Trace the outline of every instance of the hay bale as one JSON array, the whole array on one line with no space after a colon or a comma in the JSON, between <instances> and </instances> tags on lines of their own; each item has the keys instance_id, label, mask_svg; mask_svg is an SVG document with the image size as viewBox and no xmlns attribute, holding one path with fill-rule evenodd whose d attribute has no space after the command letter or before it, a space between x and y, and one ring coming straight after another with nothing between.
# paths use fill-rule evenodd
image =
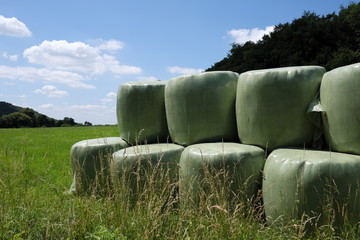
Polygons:
<instances>
[{"instance_id":1,"label":"hay bale","mask_svg":"<svg viewBox=\"0 0 360 240\"><path fill-rule=\"evenodd\" d=\"M121 182L122 185L126 183L133 196L137 193L142 193L145 189L145 187L155 183L168 185L176 183L178 180L178 165L182 151L185 148L177 144L167 143L161 143L159 144L151 144L134 146L123 149L114 153L113 156L113 161L111 165L111 174Z\"/></svg>"},{"instance_id":2,"label":"hay bale","mask_svg":"<svg viewBox=\"0 0 360 240\"><path fill-rule=\"evenodd\" d=\"M147 143L155 143L168 142L168 130L165 111L164 94L165 82L161 81L148 81L144 82L129 82L121 85L118 90L117 101L117 116L118 124L121 135L121 137L132 145Z\"/></svg>"},{"instance_id":3,"label":"hay bale","mask_svg":"<svg viewBox=\"0 0 360 240\"><path fill-rule=\"evenodd\" d=\"M360 177L359 173L360 169L360 156L324 151L293 149L279 149L272 152L266 160L264 169L263 192L264 207L266 216L269 223L280 221L280 219L289 220L305 220L304 216L317 218L319 218L317 224L328 224L335 219L335 226L341 226L347 223L356 223L360 221Z\"/></svg>"},{"instance_id":4,"label":"hay bale","mask_svg":"<svg viewBox=\"0 0 360 240\"><path fill-rule=\"evenodd\" d=\"M324 111L323 118L324 133L327 143L331 150L348 153L360 154L360 96L359 92L360 88L360 63L354 64L338 68L328 72L324 76L321 84L320 93L320 100Z\"/></svg>"},{"instance_id":5,"label":"hay bale","mask_svg":"<svg viewBox=\"0 0 360 240\"><path fill-rule=\"evenodd\" d=\"M237 141L236 129L235 108L236 85L238 78L238 74L230 71L221 71L219 72L207 72L195 75L184 76L170 79L165 88L165 99L166 113L170 135L172 140L176 143L183 145L188 145L201 142L222 141Z\"/></svg>"},{"instance_id":6,"label":"hay bale","mask_svg":"<svg viewBox=\"0 0 360 240\"><path fill-rule=\"evenodd\" d=\"M307 116L307 110L309 105L317 94L320 85L321 79L326 70L322 67L316 66L302 66L298 67L291 67L249 71L241 74L237 85L236 114L238 131L238 135L242 143L256 145L271 151L277 148L286 146L301 147L311 145L314 135L315 128Z\"/></svg>"},{"instance_id":7,"label":"hay bale","mask_svg":"<svg viewBox=\"0 0 360 240\"><path fill-rule=\"evenodd\" d=\"M231 203L238 200L247 201L255 196L259 187L261 171L264 165L265 155L264 151L260 148L255 146L245 145L237 143L204 143L202 144L197 144L186 147L181 156L180 163L180 201L185 203L192 202L196 204L203 200L207 200L211 195L219 200L227 201Z\"/></svg>"},{"instance_id":8,"label":"hay bale","mask_svg":"<svg viewBox=\"0 0 360 240\"><path fill-rule=\"evenodd\" d=\"M109 186L110 182L109 163L113 153L121 149L128 147L127 143L119 137L106 137L108 138L89 139L78 142L73 145L70 152L70 158L73 175L73 181L69 191L69 193L89 193L106 190Z\"/></svg>"}]
</instances>

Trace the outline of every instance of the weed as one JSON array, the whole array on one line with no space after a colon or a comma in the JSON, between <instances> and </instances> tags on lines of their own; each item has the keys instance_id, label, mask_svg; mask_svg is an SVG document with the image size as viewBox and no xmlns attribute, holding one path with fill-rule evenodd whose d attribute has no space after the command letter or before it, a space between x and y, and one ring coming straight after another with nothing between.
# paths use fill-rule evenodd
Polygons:
<instances>
[{"instance_id":1,"label":"weed","mask_svg":"<svg viewBox=\"0 0 360 240\"><path fill-rule=\"evenodd\" d=\"M321 239L357 239L359 226L345 225L341 232L335 232L331 224L317 225L313 234L307 235L304 227L309 220L305 215L302 221L289 221L279 224L266 225L261 200L261 190L257 196L238 201L240 192L234 192L228 179L228 172L222 170L217 172L210 169L204 180L209 190L199 189L201 202L198 207L180 207L177 189L180 181L174 181L164 165L153 163L145 172L141 165L130 175L125 175L112 183L108 194L97 196L93 194L85 196L63 194L69 188L72 180L69 157L70 147L80 140L113 136L119 135L116 125L103 127L89 127L25 129L0 129L0 239L298 239L302 238ZM100 175L94 182L100 186L108 181ZM136 192L131 190L132 176L136 176ZM330 199L327 206L334 206L335 202ZM234 200L230 206L228 200L230 195ZM331 209L328 209L329 219L333 213ZM141 175L136 175L136 171L141 172ZM345 210L344 222L347 215Z\"/></svg>"}]
</instances>

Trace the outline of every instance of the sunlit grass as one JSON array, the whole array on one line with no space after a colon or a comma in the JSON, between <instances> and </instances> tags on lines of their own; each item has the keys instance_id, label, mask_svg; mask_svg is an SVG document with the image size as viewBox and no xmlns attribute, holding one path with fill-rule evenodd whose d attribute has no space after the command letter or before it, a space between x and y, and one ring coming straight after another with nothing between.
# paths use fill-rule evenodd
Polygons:
<instances>
[{"instance_id":1,"label":"sunlit grass","mask_svg":"<svg viewBox=\"0 0 360 240\"><path fill-rule=\"evenodd\" d=\"M266 226L261 206L250 203L229 208L221 195L223 191L218 185L212 193L213 201L203 201L199 206L186 208L178 207L177 197L172 194L172 190L177 183L166 184L167 176L152 178L160 175L155 172L149 174L148 184L137 197L135 202L131 202L133 198L126 187L127 182L119 179L113 191L107 197L89 196L82 196L63 194L69 189L72 180L69 156L71 147L74 143L86 139L119 136L117 126L97 127L51 128L31 129L0 129L0 239L297 239L305 237L316 239L337 239L341 238L356 239L358 233L351 227L344 232L338 233L330 226L319 227L312 235L305 235L304 222L291 221L280 226L276 225ZM208 181L213 181L217 178L209 178Z\"/></svg>"}]
</instances>

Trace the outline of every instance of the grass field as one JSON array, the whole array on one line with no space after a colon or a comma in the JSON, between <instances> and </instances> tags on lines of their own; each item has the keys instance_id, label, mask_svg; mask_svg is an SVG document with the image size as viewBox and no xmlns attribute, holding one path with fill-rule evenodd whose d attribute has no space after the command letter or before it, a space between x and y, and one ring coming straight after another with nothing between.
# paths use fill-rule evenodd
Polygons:
<instances>
[{"instance_id":1,"label":"grass field","mask_svg":"<svg viewBox=\"0 0 360 240\"><path fill-rule=\"evenodd\" d=\"M164 207L168 200L167 191L156 186L150 186L135 204L130 204L124 189L114 190L114 193L106 197L80 196L64 194L69 188L72 182L69 155L71 146L80 140L103 137L118 136L118 130L116 126L21 129L0 129L0 239L298 239L305 236L304 223L290 222L282 226L266 226L261 213L261 208L239 206L233 211L229 211L221 198L215 203L206 201L197 208L180 208ZM306 237L317 239L357 239L356 231L352 228L340 233L335 231L331 226L322 226L315 230L313 234Z\"/></svg>"}]
</instances>

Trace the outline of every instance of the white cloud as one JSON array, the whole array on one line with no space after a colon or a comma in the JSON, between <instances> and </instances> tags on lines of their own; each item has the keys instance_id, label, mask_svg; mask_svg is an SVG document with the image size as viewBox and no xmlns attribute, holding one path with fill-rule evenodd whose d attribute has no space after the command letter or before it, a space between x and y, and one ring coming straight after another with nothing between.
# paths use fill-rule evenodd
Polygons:
<instances>
[{"instance_id":1,"label":"white cloud","mask_svg":"<svg viewBox=\"0 0 360 240\"><path fill-rule=\"evenodd\" d=\"M24 94L20 95L6 94L0 94L1 97L17 98L19 98L23 100L27 98L27 95ZM26 107L28 106L23 106Z\"/></svg>"},{"instance_id":2,"label":"white cloud","mask_svg":"<svg viewBox=\"0 0 360 240\"><path fill-rule=\"evenodd\" d=\"M138 74L142 72L141 68L133 66L121 65L114 56L102 54L100 49L81 42L74 42L70 43L65 40L59 40L49 41L45 40L40 45L31 47L24 50L23 56L31 63L43 65L51 69L79 72L89 74L100 74L109 71L118 74ZM110 42L102 48L113 49L119 48L119 43Z\"/></svg>"},{"instance_id":3,"label":"white cloud","mask_svg":"<svg viewBox=\"0 0 360 240\"><path fill-rule=\"evenodd\" d=\"M13 67L0 65L0 78L7 79L21 80L30 82L34 82L38 81L47 83L60 83L75 88L81 88L94 89L94 86L83 82L90 79L96 74L101 74L107 72L112 72L116 76L124 74L138 74L142 72L142 69L136 66L122 65L114 56L101 53L101 49L112 50L116 50L122 48L122 43L116 40L102 41L99 47L93 47L82 42L76 42L70 43L64 40L56 41L44 41L39 45L28 48L24 50L23 55L30 63L43 65L43 68L27 67ZM13 61L17 60L18 55L8 55L5 51L2 56Z\"/></svg>"},{"instance_id":4,"label":"white cloud","mask_svg":"<svg viewBox=\"0 0 360 240\"><path fill-rule=\"evenodd\" d=\"M47 109L54 108L54 105L52 104L42 104L44 105L40 105L39 108L42 109Z\"/></svg>"},{"instance_id":5,"label":"white cloud","mask_svg":"<svg viewBox=\"0 0 360 240\"><path fill-rule=\"evenodd\" d=\"M7 79L19 80L31 82L38 82L36 81L45 82L61 83L73 88L82 88L93 89L96 88L92 85L83 83L82 81L87 80L81 75L76 73L65 71L50 70L45 68L23 67L12 67L0 65L0 78Z\"/></svg>"},{"instance_id":6,"label":"white cloud","mask_svg":"<svg viewBox=\"0 0 360 240\"><path fill-rule=\"evenodd\" d=\"M95 110L106 109L106 106L98 105L74 105L70 106L70 109L75 110Z\"/></svg>"},{"instance_id":7,"label":"white cloud","mask_svg":"<svg viewBox=\"0 0 360 240\"><path fill-rule=\"evenodd\" d=\"M70 107L70 109L65 108L66 112L67 112L67 116L72 116L76 121L80 122L89 121L94 124L115 124L117 123L116 116L116 108L115 106L107 107L109 106L99 105L75 105Z\"/></svg>"},{"instance_id":8,"label":"white cloud","mask_svg":"<svg viewBox=\"0 0 360 240\"><path fill-rule=\"evenodd\" d=\"M114 64L109 64L109 70L114 73L117 74L140 74L142 73L142 69L138 67L134 66L122 65L120 65L118 61L115 60L113 63Z\"/></svg>"},{"instance_id":9,"label":"white cloud","mask_svg":"<svg viewBox=\"0 0 360 240\"><path fill-rule=\"evenodd\" d=\"M248 41L256 42L259 40L261 40L264 35L268 35L274 30L274 26L268 26L264 29L255 28L251 29L235 29L228 31L228 33L227 34L234 39L235 43L242 44L246 43Z\"/></svg>"},{"instance_id":10,"label":"white cloud","mask_svg":"<svg viewBox=\"0 0 360 240\"><path fill-rule=\"evenodd\" d=\"M99 50L81 42L77 42L69 43L65 40L55 41L50 41L45 40L41 44L37 46L33 46L24 50L23 56L31 63L43 65L51 69L91 73L101 73L105 71L105 67L102 63L100 53L99 55Z\"/></svg>"},{"instance_id":11,"label":"white cloud","mask_svg":"<svg viewBox=\"0 0 360 240\"><path fill-rule=\"evenodd\" d=\"M101 99L101 102L104 103L108 103L113 102L117 95L115 92L110 92L106 94L106 98Z\"/></svg>"},{"instance_id":12,"label":"white cloud","mask_svg":"<svg viewBox=\"0 0 360 240\"><path fill-rule=\"evenodd\" d=\"M187 68L175 66L171 66L173 67L168 67L168 72L175 74L180 74L187 75L196 74L200 73L204 71L203 69Z\"/></svg>"},{"instance_id":13,"label":"white cloud","mask_svg":"<svg viewBox=\"0 0 360 240\"><path fill-rule=\"evenodd\" d=\"M36 89L34 92L38 94L41 94L46 95L51 98L60 98L66 96L68 96L68 92L67 91L59 90L54 86L52 85L45 85L40 89Z\"/></svg>"},{"instance_id":14,"label":"white cloud","mask_svg":"<svg viewBox=\"0 0 360 240\"><path fill-rule=\"evenodd\" d=\"M120 41L111 39L106 41L101 39L97 41L99 41L99 45L96 48L101 50L114 51L122 49L124 47L124 43Z\"/></svg>"},{"instance_id":15,"label":"white cloud","mask_svg":"<svg viewBox=\"0 0 360 240\"><path fill-rule=\"evenodd\" d=\"M113 99L109 98L104 98L100 100L102 101L101 102L105 103L109 103L115 101Z\"/></svg>"},{"instance_id":16,"label":"white cloud","mask_svg":"<svg viewBox=\"0 0 360 240\"><path fill-rule=\"evenodd\" d=\"M10 18L7 18L2 15L0 15L0 35L4 35L16 37L29 37L32 35L31 31L27 28L25 24L14 17Z\"/></svg>"},{"instance_id":17,"label":"white cloud","mask_svg":"<svg viewBox=\"0 0 360 240\"><path fill-rule=\"evenodd\" d=\"M118 95L114 92L109 92L109 94L108 92L106 96L110 98L111 97L115 97Z\"/></svg>"},{"instance_id":18,"label":"white cloud","mask_svg":"<svg viewBox=\"0 0 360 240\"><path fill-rule=\"evenodd\" d=\"M57 89L55 86L51 85L45 85L42 89L46 91L56 91Z\"/></svg>"},{"instance_id":19,"label":"white cloud","mask_svg":"<svg viewBox=\"0 0 360 240\"><path fill-rule=\"evenodd\" d=\"M7 52L4 52L2 55L3 57L10 60L11 61L17 61L18 59L18 55L8 55Z\"/></svg>"},{"instance_id":20,"label":"white cloud","mask_svg":"<svg viewBox=\"0 0 360 240\"><path fill-rule=\"evenodd\" d=\"M38 109L39 111L48 116L52 117L56 119L62 119L65 117L69 117L74 118L76 122L83 122L88 121L94 124L117 124L116 115L116 106L96 105L62 105L44 104L34 108L36 110Z\"/></svg>"},{"instance_id":21,"label":"white cloud","mask_svg":"<svg viewBox=\"0 0 360 240\"><path fill-rule=\"evenodd\" d=\"M140 81L154 81L159 80L155 77L149 76L151 77L138 77L136 78Z\"/></svg>"}]
</instances>

